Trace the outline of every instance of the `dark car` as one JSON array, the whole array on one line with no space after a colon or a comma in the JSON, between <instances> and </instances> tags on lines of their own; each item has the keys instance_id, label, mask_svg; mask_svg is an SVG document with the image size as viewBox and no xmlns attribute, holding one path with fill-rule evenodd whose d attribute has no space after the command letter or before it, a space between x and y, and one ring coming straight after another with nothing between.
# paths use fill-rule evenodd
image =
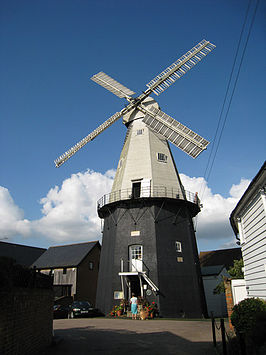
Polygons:
<instances>
[{"instance_id":1,"label":"dark car","mask_svg":"<svg viewBox=\"0 0 266 355\"><path fill-rule=\"evenodd\" d=\"M54 305L53 308L53 318L56 319L64 318L68 318L69 310L69 308L70 307L61 305L57 304L59 305Z\"/></svg>"},{"instance_id":2,"label":"dark car","mask_svg":"<svg viewBox=\"0 0 266 355\"><path fill-rule=\"evenodd\" d=\"M92 305L87 301L74 301L70 307L69 308L69 318L82 317L92 317L103 316L103 314L97 309L92 307Z\"/></svg>"}]
</instances>

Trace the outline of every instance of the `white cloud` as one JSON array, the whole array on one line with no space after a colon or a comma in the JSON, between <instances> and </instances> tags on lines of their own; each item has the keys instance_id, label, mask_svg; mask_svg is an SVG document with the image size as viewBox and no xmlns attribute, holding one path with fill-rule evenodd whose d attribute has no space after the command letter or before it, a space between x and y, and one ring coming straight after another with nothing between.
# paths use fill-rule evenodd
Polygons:
<instances>
[{"instance_id":1,"label":"white cloud","mask_svg":"<svg viewBox=\"0 0 266 355\"><path fill-rule=\"evenodd\" d=\"M88 170L86 172L74 174L63 182L61 187L56 186L50 190L46 196L39 201L42 207L43 218L29 222L23 219L23 211L16 206L7 189L1 187L0 194L0 214L1 220L6 222L1 223L1 235L9 237L15 236L19 234L25 236L43 236L54 241L61 243L68 241L83 241L97 240L101 238L100 224L100 220L97 215L96 203L99 198L111 190L114 175L114 171L110 170L103 174Z\"/></svg>"},{"instance_id":2,"label":"white cloud","mask_svg":"<svg viewBox=\"0 0 266 355\"><path fill-rule=\"evenodd\" d=\"M43 235L49 238L59 242L81 240L97 240L101 237L100 224L100 220L97 215L96 201L103 195L110 192L114 175L114 171L107 171L104 175L93 171L88 170L84 173L80 173L74 174L63 182L61 188L57 186L51 189L46 196L40 200L42 206L42 211L44 215L40 220L33 222L34 230Z\"/></svg>"},{"instance_id":3,"label":"white cloud","mask_svg":"<svg viewBox=\"0 0 266 355\"><path fill-rule=\"evenodd\" d=\"M15 203L7 188L0 186L0 239L8 238L14 235L19 234L26 236L29 234L29 228L30 223L28 220L24 219L24 215L23 210L18 207Z\"/></svg>"},{"instance_id":4,"label":"white cloud","mask_svg":"<svg viewBox=\"0 0 266 355\"><path fill-rule=\"evenodd\" d=\"M228 239L228 242L232 240L233 232L229 222L230 215L234 208L246 189L250 182L249 180L241 179L240 183L232 186L229 192L230 196L226 198L219 194L213 194L211 190L207 185L207 182L201 177L198 178L194 177L192 178L180 173L180 177L185 188L186 189L193 192L198 191L203 205L203 207L197 218L197 238L202 239L211 239L215 240L219 239L224 240Z\"/></svg>"},{"instance_id":5,"label":"white cloud","mask_svg":"<svg viewBox=\"0 0 266 355\"><path fill-rule=\"evenodd\" d=\"M105 194L110 192L115 172L111 170L103 174L88 169L86 172L74 174L63 182L61 186L56 186L50 189L46 196L40 199L42 216L40 219L31 221L24 219L22 210L16 205L9 192L6 188L0 186L0 239L7 236L11 241L11 238L17 236L44 237L59 244L68 242L97 240L101 238L100 224L100 220L97 215L97 209L96 204L97 200ZM185 189L193 192L198 191L200 198L204 189L204 196L202 200L203 208L198 216L197 225L197 238L208 241L220 239L221 243L229 243L232 241L233 233L229 223L229 215L242 195L249 183L248 180L241 179L240 183L232 186L229 192L230 196L226 198L219 194L213 194L206 182L202 177L190 177L180 173L181 179Z\"/></svg>"}]
</instances>

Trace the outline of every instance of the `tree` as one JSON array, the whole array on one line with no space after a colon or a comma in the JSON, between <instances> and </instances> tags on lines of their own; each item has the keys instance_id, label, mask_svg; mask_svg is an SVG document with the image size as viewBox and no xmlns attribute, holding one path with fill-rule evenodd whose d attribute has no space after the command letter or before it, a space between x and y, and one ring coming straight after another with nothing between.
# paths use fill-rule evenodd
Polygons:
<instances>
[{"instance_id":1,"label":"tree","mask_svg":"<svg viewBox=\"0 0 266 355\"><path fill-rule=\"evenodd\" d=\"M243 270L242 270L244 265L243 263L243 259L239 259L241 260L234 260L234 265L228 269L228 272L231 278L234 279L240 279L244 278Z\"/></svg>"},{"instance_id":2,"label":"tree","mask_svg":"<svg viewBox=\"0 0 266 355\"><path fill-rule=\"evenodd\" d=\"M243 263L243 259L238 259L240 260L234 260L234 263L232 267L231 267L227 270L229 274L232 279L243 279L244 277L243 271L242 270L244 265ZM215 288L213 291L214 294L220 294L225 292L224 282L222 280Z\"/></svg>"}]
</instances>

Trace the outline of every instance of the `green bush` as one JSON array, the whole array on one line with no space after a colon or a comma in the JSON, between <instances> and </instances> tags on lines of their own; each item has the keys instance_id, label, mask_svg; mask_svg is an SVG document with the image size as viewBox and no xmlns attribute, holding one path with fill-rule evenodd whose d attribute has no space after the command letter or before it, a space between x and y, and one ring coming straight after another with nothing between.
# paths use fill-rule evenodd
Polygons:
<instances>
[{"instance_id":1,"label":"green bush","mask_svg":"<svg viewBox=\"0 0 266 355\"><path fill-rule=\"evenodd\" d=\"M265 342L266 338L266 303L264 300L257 298L249 298L242 301L238 304L233 307L233 311L231 316L231 320L232 324L235 328L236 334L244 333L246 338L247 342L252 341L254 345L261 345Z\"/></svg>"}]
</instances>

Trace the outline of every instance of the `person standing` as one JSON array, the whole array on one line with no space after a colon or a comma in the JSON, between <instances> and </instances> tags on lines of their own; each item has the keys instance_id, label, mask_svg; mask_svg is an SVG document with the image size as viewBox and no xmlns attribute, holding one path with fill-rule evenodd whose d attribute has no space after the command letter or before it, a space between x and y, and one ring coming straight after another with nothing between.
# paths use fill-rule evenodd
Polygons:
<instances>
[{"instance_id":1,"label":"person standing","mask_svg":"<svg viewBox=\"0 0 266 355\"><path fill-rule=\"evenodd\" d=\"M132 293L132 296L130 300L131 306L132 319L137 319L137 296L136 298L134 293Z\"/></svg>"}]
</instances>

